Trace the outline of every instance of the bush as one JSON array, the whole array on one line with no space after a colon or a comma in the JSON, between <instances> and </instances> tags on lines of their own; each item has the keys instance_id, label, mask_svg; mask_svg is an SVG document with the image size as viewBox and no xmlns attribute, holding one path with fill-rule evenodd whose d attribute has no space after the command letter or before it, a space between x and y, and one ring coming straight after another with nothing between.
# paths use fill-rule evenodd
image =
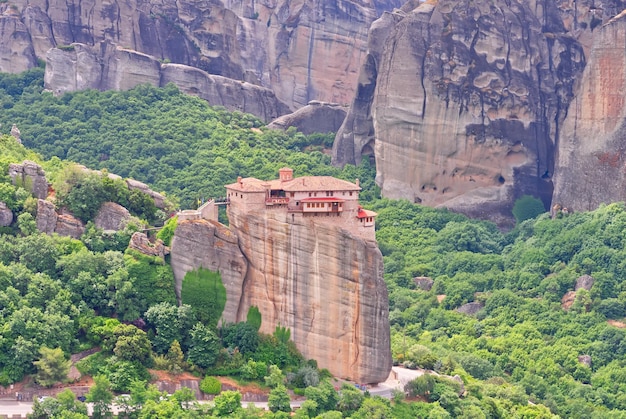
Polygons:
<instances>
[{"instance_id":1,"label":"bush","mask_svg":"<svg viewBox=\"0 0 626 419\"><path fill-rule=\"evenodd\" d=\"M212 376L206 376L201 382L199 387L202 392L206 394L215 395L219 394L221 391L221 382L216 378Z\"/></svg>"},{"instance_id":2,"label":"bush","mask_svg":"<svg viewBox=\"0 0 626 419\"><path fill-rule=\"evenodd\" d=\"M534 197L527 195L525 195L516 200L512 209L513 216L515 217L517 224L525 220L534 218L546 211L542 202L542 201Z\"/></svg>"},{"instance_id":3,"label":"bush","mask_svg":"<svg viewBox=\"0 0 626 419\"><path fill-rule=\"evenodd\" d=\"M175 216L166 221L162 229L157 233L157 238L161 239L167 247L171 245L171 241L174 235L177 225L178 216Z\"/></svg>"},{"instance_id":4,"label":"bush","mask_svg":"<svg viewBox=\"0 0 626 419\"><path fill-rule=\"evenodd\" d=\"M255 327L257 331L260 329L262 321L262 316L257 306L251 306L248 311L247 315L246 322Z\"/></svg>"}]
</instances>

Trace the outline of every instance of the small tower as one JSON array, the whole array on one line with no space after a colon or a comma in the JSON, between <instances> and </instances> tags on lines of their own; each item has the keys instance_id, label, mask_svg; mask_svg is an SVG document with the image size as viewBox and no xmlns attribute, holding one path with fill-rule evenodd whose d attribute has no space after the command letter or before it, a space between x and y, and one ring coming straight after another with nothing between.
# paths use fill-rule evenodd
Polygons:
<instances>
[{"instance_id":1,"label":"small tower","mask_svg":"<svg viewBox=\"0 0 626 419\"><path fill-rule=\"evenodd\" d=\"M293 179L293 169L286 167L279 169L279 179L282 183L283 182L289 181Z\"/></svg>"}]
</instances>

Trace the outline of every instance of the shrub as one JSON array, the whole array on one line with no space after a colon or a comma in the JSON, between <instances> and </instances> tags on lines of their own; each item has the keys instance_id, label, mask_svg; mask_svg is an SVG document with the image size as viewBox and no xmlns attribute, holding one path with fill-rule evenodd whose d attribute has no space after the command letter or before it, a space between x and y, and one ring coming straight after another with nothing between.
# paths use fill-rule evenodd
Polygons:
<instances>
[{"instance_id":1,"label":"shrub","mask_svg":"<svg viewBox=\"0 0 626 419\"><path fill-rule=\"evenodd\" d=\"M262 316L257 306L251 306L248 311L247 315L246 322L255 327L257 331L260 329L262 321Z\"/></svg>"},{"instance_id":2,"label":"shrub","mask_svg":"<svg viewBox=\"0 0 626 419\"><path fill-rule=\"evenodd\" d=\"M221 392L221 382L216 378L212 376L206 376L201 382L199 387L202 392L206 394L216 395Z\"/></svg>"},{"instance_id":3,"label":"shrub","mask_svg":"<svg viewBox=\"0 0 626 419\"><path fill-rule=\"evenodd\" d=\"M157 234L157 238L161 239L167 247L171 245L171 241L174 235L177 225L178 216L174 216L168 220L163 227Z\"/></svg>"},{"instance_id":4,"label":"shrub","mask_svg":"<svg viewBox=\"0 0 626 419\"><path fill-rule=\"evenodd\" d=\"M542 201L534 197L527 195L525 195L516 200L512 209L513 216L515 217L517 224L525 220L534 218L541 214L545 212L545 209Z\"/></svg>"}]
</instances>

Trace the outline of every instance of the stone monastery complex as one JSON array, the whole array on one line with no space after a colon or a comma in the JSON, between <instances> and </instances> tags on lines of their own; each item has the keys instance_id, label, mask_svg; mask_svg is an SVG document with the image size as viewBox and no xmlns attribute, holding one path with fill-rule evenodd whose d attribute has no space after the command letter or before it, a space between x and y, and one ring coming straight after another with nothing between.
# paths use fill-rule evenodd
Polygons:
<instances>
[{"instance_id":1,"label":"stone monastery complex","mask_svg":"<svg viewBox=\"0 0 626 419\"><path fill-rule=\"evenodd\" d=\"M253 178L238 178L236 183L226 185L229 210L241 213L264 211L277 211L286 213L287 222L302 222L309 218L314 218L315 222L322 222L340 227L367 240L375 240L375 212L366 210L359 205L358 194L361 189L357 181L353 183L328 176L313 176L293 177L293 170L289 168L281 168L279 172L279 178L274 180L266 181Z\"/></svg>"}]
</instances>

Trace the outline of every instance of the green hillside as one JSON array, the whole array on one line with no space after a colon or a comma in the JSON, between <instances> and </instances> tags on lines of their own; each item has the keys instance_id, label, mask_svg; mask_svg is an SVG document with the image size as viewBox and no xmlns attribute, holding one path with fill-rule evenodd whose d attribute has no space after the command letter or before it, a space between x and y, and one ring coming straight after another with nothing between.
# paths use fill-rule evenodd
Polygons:
<instances>
[{"instance_id":1,"label":"green hillside","mask_svg":"<svg viewBox=\"0 0 626 419\"><path fill-rule=\"evenodd\" d=\"M546 214L519 223L513 231L504 234L492 224L406 202L380 199L373 183L374 169L366 162L360 167L332 168L322 146L329 138L293 133L265 132L256 118L212 108L203 101L182 95L173 87L159 89L143 86L128 92L78 92L58 98L41 91L40 69L26 75L0 77L2 133L17 122L25 144L45 156L40 158L8 137L0 137L0 199L10 201L18 222L0 231L0 384L8 384L38 371L39 348L61 349L65 355L100 344L103 350L80 365L85 372L107 378L115 390L149 391L133 385L146 379L146 365L174 371L186 369L201 375L229 374L247 382L277 383L286 372L286 384L316 401L299 410L296 417L375 417L552 418L626 418L626 268L626 209L621 203L604 206L595 211L550 217ZM224 195L223 186L239 176L274 177L279 167L289 165L299 174L323 174L361 180L368 208L378 212L377 239L385 261L385 279L389 288L393 359L397 364L462 378L463 392L458 383L428 375L407 388L411 398L396 397L392 402L362 397L345 388L339 394L310 361L305 363L279 329L274 335L259 335L251 322L215 330L213 307L203 323L196 318L201 302L179 308L172 304L171 271L168 265L124 250L124 238L119 236L116 246L93 246L97 231L80 241L35 234L28 193L9 184L5 169L9 162L27 158L39 161L60 181L66 163L55 156L145 181L181 200L181 206L193 206L199 198ZM590 290L578 290L564 306L562 299L584 274L594 278ZM119 320L134 320L141 315L147 322L148 334ZM479 303L474 315L459 313L456 309L470 302ZM431 290L419 288L414 278L431 278ZM273 399L279 407L284 388L277 384ZM152 394L152 407L171 403ZM192 281L187 286L210 286L211 281ZM236 417L259 417L249 410ZM215 381L206 379L206 389L215 388ZM227 393L222 406L237 396ZM284 417L277 413L267 413L263 417ZM282 372L267 367L277 363ZM206 415L227 412L217 409Z\"/></svg>"}]
</instances>

